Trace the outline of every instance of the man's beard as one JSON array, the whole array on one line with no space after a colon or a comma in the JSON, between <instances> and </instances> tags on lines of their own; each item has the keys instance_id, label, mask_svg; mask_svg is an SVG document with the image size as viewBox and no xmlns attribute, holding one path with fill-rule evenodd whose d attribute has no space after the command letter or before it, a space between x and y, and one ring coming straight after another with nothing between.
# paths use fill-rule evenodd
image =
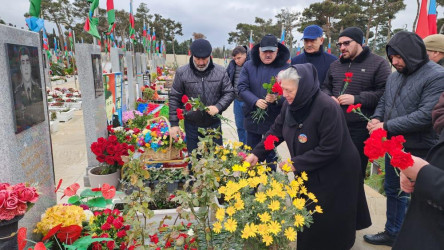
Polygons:
<instances>
[{"instance_id":1,"label":"man's beard","mask_svg":"<svg viewBox=\"0 0 444 250\"><path fill-rule=\"evenodd\" d=\"M193 63L196 69L201 72L205 71L208 67L210 62L209 60L208 63L204 66L206 67L199 67L194 61L193 59Z\"/></svg>"}]
</instances>

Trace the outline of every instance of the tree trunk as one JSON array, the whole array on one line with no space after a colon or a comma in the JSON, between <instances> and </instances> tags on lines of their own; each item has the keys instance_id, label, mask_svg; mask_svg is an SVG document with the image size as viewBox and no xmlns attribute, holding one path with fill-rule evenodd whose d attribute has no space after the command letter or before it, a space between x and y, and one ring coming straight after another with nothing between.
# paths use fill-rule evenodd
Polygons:
<instances>
[{"instance_id":1,"label":"tree trunk","mask_svg":"<svg viewBox=\"0 0 444 250\"><path fill-rule=\"evenodd\" d=\"M366 34L365 41L365 45L368 45L370 31L372 19L373 17L373 7L375 0L372 0L371 5L369 8L371 10L368 10L369 14L369 18L367 23Z\"/></svg>"},{"instance_id":2,"label":"tree trunk","mask_svg":"<svg viewBox=\"0 0 444 250\"><path fill-rule=\"evenodd\" d=\"M376 47L377 40L379 33L378 34L379 25L376 25L375 32L374 45L373 43L372 50L375 51Z\"/></svg>"},{"instance_id":3,"label":"tree trunk","mask_svg":"<svg viewBox=\"0 0 444 250\"><path fill-rule=\"evenodd\" d=\"M174 62L175 66L179 65L177 64L177 60L175 52L175 40L173 36L172 47L174 58Z\"/></svg>"},{"instance_id":4,"label":"tree trunk","mask_svg":"<svg viewBox=\"0 0 444 250\"><path fill-rule=\"evenodd\" d=\"M387 42L387 44L390 40L391 38L391 23L392 19L389 19L388 21L388 25L387 23L388 27Z\"/></svg>"},{"instance_id":5,"label":"tree trunk","mask_svg":"<svg viewBox=\"0 0 444 250\"><path fill-rule=\"evenodd\" d=\"M55 18L54 21L58 30L59 36L59 38L61 42L60 47L61 47L60 50L62 50L62 46L64 51L65 46L64 48L65 40L64 35L62 31L61 26L59 23Z\"/></svg>"},{"instance_id":6,"label":"tree trunk","mask_svg":"<svg viewBox=\"0 0 444 250\"><path fill-rule=\"evenodd\" d=\"M420 11L420 0L417 0L417 12L412 28L412 32L415 32L417 23L419 17Z\"/></svg>"},{"instance_id":7,"label":"tree trunk","mask_svg":"<svg viewBox=\"0 0 444 250\"><path fill-rule=\"evenodd\" d=\"M441 26L439 30L439 33L437 34L443 34L444 32L444 24L442 25Z\"/></svg>"}]
</instances>

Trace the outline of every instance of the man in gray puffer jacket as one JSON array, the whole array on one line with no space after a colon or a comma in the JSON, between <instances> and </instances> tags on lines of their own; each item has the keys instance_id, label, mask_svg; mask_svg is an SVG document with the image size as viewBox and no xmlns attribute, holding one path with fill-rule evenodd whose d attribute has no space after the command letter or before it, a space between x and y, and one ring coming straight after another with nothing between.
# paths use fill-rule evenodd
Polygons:
<instances>
[{"instance_id":1,"label":"man in gray puffer jacket","mask_svg":"<svg viewBox=\"0 0 444 250\"><path fill-rule=\"evenodd\" d=\"M411 32L401 31L396 34L389 42L386 47L387 55L390 61L397 71L393 73L388 77L384 94L380 100L373 116L367 127L370 133L379 128L387 130L389 136L403 135L406 141L404 145L406 151L424 159L429 150L438 142L438 137L432 127L432 110L444 89L444 69L439 65L429 60L423 40L417 35ZM373 235L365 235L364 240L372 244L391 246L401 227L408 204L408 195L400 190L399 176L390 163L390 158L386 155L385 162L385 182L384 187L387 197L387 219L384 232Z\"/></svg>"},{"instance_id":2,"label":"man in gray puffer jacket","mask_svg":"<svg viewBox=\"0 0 444 250\"><path fill-rule=\"evenodd\" d=\"M191 44L190 49L192 54L189 64L180 67L176 72L169 98L169 119L172 127L170 132L173 137L177 135L179 131L178 125L179 121L176 109L185 107L181 101L184 94L190 98L195 98L200 97L200 99L207 107L209 111L189 111L185 112L185 128L187 148L190 154L197 146L199 133L197 128L219 128L222 122L214 115L220 114L229 107L234 98L234 90L227 73L223 67L218 65L213 64L211 57L212 48L210 43L204 39L197 39ZM222 137L215 142L222 145Z\"/></svg>"}]
</instances>

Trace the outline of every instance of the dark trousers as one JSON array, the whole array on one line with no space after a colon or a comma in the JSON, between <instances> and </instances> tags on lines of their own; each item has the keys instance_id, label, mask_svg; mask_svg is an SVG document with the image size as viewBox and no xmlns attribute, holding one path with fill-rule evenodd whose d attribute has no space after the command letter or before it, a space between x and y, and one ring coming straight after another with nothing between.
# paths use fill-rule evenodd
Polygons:
<instances>
[{"instance_id":1,"label":"dark trousers","mask_svg":"<svg viewBox=\"0 0 444 250\"><path fill-rule=\"evenodd\" d=\"M198 131L199 126L194 125L187 122L184 123L185 127L186 139L187 149L190 156L192 152L192 151L198 147L199 137L203 137L205 135L200 134ZM212 125L208 127L204 127L206 130L206 128L210 128L214 129L217 128L221 129L221 123L219 120L219 122ZM219 139L215 139L215 143L222 145L222 132L221 130L221 135Z\"/></svg>"},{"instance_id":2,"label":"dark trousers","mask_svg":"<svg viewBox=\"0 0 444 250\"><path fill-rule=\"evenodd\" d=\"M247 145L254 149L254 147L262 141L264 135L260 134L253 133L249 131L247 133ZM272 162L277 161L277 157L275 151L273 150L271 150L266 157L267 164ZM269 165L272 169L274 172L276 168L276 164L272 164L274 165Z\"/></svg>"},{"instance_id":3,"label":"dark trousers","mask_svg":"<svg viewBox=\"0 0 444 250\"><path fill-rule=\"evenodd\" d=\"M361 170L363 178L365 178L366 174L366 170L368 163L368 158L364 153L364 141L368 139L369 137L369 133L367 129L366 128L367 123L359 123L355 124L349 124L348 127L351 138L355 146L358 151L361 161Z\"/></svg>"}]
</instances>

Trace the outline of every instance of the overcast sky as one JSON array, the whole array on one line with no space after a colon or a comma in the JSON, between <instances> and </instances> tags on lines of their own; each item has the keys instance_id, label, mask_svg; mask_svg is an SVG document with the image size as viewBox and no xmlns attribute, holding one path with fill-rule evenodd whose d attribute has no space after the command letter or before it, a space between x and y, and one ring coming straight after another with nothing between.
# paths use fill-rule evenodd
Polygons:
<instances>
[{"instance_id":1,"label":"overcast sky","mask_svg":"<svg viewBox=\"0 0 444 250\"><path fill-rule=\"evenodd\" d=\"M199 32L204 34L214 47L220 47L224 45L231 47L234 45L227 45L228 33L236 30L237 23L253 23L256 16L266 19L272 18L283 8L288 8L292 10L301 11L312 3L321 1L310 0L298 1L299 3L292 4L287 0L263 0L245 1L241 2L234 0L167 0L161 1L143 0L133 0L133 6L134 12L141 2L145 2L150 10L150 13L158 13L167 18L170 18L182 23L184 37L178 37L179 41L190 38L193 32ZM0 17L7 23L12 23L20 27L25 25L23 14L29 10L29 0L14 0L14 4L7 5L3 5L0 11ZM400 28L406 25L408 30L411 30L412 24L416 14L417 5L415 0L404 0L407 6L405 10L397 14L396 18L393 22L393 28ZM114 0L115 9L124 9L129 10L129 0ZM100 7L106 9L106 0L100 0ZM296 39L300 39L302 35L295 31L293 33ZM438 9L438 18L442 17L443 13L442 9ZM46 25L48 30L52 30L53 25L47 23Z\"/></svg>"}]
</instances>

